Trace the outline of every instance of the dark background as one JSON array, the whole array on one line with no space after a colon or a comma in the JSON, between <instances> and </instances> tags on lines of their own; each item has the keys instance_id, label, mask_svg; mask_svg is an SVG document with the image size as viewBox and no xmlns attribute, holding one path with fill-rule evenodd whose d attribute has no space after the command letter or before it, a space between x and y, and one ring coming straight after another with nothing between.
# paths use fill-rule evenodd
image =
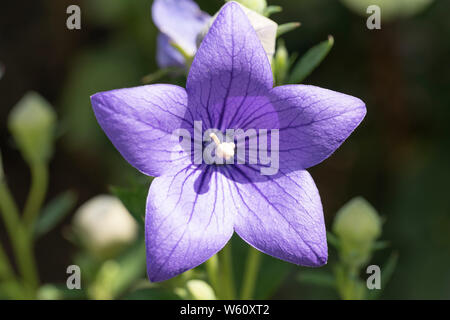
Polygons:
<instances>
[{"instance_id":1,"label":"dark background","mask_svg":"<svg viewBox=\"0 0 450 320\"><path fill-rule=\"evenodd\" d=\"M368 115L363 123L346 143L328 160L311 170L322 196L327 225L331 226L335 212L354 196L364 196L385 218L383 239L391 241L391 248L375 254L374 263L382 263L392 250L399 251L399 264L383 297L389 299L450 298L450 127L448 123L450 119L450 1L436 0L429 8L413 17L382 23L382 30L371 31L366 28L366 18L358 16L336 0L273 0L268 3L284 6L284 11L271 17L278 23L301 21L302 27L284 36L289 51L302 53L331 34L336 40L330 55L305 82L360 97L367 103ZM51 167L49 199L66 190L74 190L78 195L78 205L100 193L107 193L109 184L125 185L138 174L120 156L108 141L95 121L88 96L99 91L139 85L142 77L156 70L155 54L156 30L150 15L151 0L54 0L36 1L2 1L0 5L0 61L5 67L5 75L0 81L0 148L9 184L19 204L24 204L30 179L28 169L17 150L7 129L7 116L10 110L28 90L37 91L52 103L59 117L59 137ZM55 230L40 240L36 247L39 268L43 282L65 281L65 267L70 263L75 248L61 235L70 222L70 216ZM335 297L330 292L293 282L288 278L275 296L279 298L306 298ZM80 5L82 13L82 29L70 31L66 27L66 9L71 3ZM197 1L203 10L213 15L223 3L218 0ZM0 240L5 240L5 232L0 224Z\"/></svg>"}]
</instances>

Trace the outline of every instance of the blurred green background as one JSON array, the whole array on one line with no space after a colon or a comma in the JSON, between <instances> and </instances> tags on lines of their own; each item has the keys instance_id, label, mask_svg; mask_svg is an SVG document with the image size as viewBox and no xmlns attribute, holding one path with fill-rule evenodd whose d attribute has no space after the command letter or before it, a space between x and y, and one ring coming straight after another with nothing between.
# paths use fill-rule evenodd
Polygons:
<instances>
[{"instance_id":1,"label":"blurred green background","mask_svg":"<svg viewBox=\"0 0 450 320\"><path fill-rule=\"evenodd\" d=\"M285 10L270 17L280 24L293 21L302 22L302 27L283 36L289 52L303 53L309 48L333 34L335 44L330 54L306 82L359 97L367 103L368 116L352 136L330 159L310 170L319 188L329 230L336 211L354 196L364 196L385 219L383 238L391 243L390 250L377 252L372 263L381 265L392 249L399 253L398 265L382 298L389 299L450 299L450 88L450 18L450 1L437 0L413 16L394 16L382 23L382 30L367 30L366 15L358 15L355 8L336 0L272 0L269 4L282 6ZM4 74L0 81L0 148L9 185L19 204L24 204L30 179L26 164L15 147L7 128L7 116L12 108L28 90L37 91L55 107L59 120L57 145L51 165L48 199L66 190L73 190L78 196L78 206L99 193L107 193L110 185L127 185L139 176L111 145L96 122L90 105L89 96L99 91L140 85L142 77L157 70L155 58L157 31L151 20L150 0L36 0L32 1L3 1L0 5L0 61L4 68ZM42 282L65 282L67 266L71 264L76 248L62 236L71 219L70 215L53 231L38 241L35 248ZM292 280L298 276L299 268L291 268L280 289L273 294L273 298L336 298L334 291L302 284ZM82 29L69 31L66 27L66 8L72 4L79 4L82 14ZM220 0L197 0L200 7L212 15L224 3ZM0 241L7 242L4 227L0 222ZM275 275L279 271L267 269ZM334 253L330 247L331 261Z\"/></svg>"}]
</instances>

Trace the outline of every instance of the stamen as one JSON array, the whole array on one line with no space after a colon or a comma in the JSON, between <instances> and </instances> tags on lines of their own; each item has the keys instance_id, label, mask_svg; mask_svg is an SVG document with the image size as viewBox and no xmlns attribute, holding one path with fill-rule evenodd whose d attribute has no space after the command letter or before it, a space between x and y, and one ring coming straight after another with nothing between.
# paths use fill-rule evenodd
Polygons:
<instances>
[{"instance_id":1,"label":"stamen","mask_svg":"<svg viewBox=\"0 0 450 320\"><path fill-rule=\"evenodd\" d=\"M221 142L215 133L210 133L210 137L214 142L216 145L216 156L220 157L226 160L228 160L233 157L234 157L234 154L235 144L231 142Z\"/></svg>"},{"instance_id":2,"label":"stamen","mask_svg":"<svg viewBox=\"0 0 450 320\"><path fill-rule=\"evenodd\" d=\"M219 139L215 133L211 133L210 136L210 138L214 141L217 146L219 146L221 143Z\"/></svg>"}]
</instances>

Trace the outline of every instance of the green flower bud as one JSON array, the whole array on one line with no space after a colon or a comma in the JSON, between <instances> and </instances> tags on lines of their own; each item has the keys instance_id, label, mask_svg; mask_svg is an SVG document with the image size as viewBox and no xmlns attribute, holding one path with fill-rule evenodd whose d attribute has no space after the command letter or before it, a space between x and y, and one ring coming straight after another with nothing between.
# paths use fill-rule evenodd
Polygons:
<instances>
[{"instance_id":1,"label":"green flower bud","mask_svg":"<svg viewBox=\"0 0 450 320\"><path fill-rule=\"evenodd\" d=\"M189 280L186 284L186 286L193 299L198 300L214 300L217 298L216 297L213 290L209 284L204 281L200 280Z\"/></svg>"},{"instance_id":2,"label":"green flower bud","mask_svg":"<svg viewBox=\"0 0 450 320\"><path fill-rule=\"evenodd\" d=\"M263 14L263 13L267 6L267 4L266 0L234 0L234 1L239 3L252 10L259 13L259 14Z\"/></svg>"},{"instance_id":3,"label":"green flower bud","mask_svg":"<svg viewBox=\"0 0 450 320\"><path fill-rule=\"evenodd\" d=\"M334 221L333 228L334 233L341 239L344 239L356 242L372 242L381 235L381 221L376 210L364 199L359 197L353 199L342 207L338 212Z\"/></svg>"},{"instance_id":4,"label":"green flower bud","mask_svg":"<svg viewBox=\"0 0 450 320\"><path fill-rule=\"evenodd\" d=\"M33 92L29 92L20 100L10 113L8 121L9 128L17 144L20 149L25 160L29 163L47 162L52 153L56 115L49 103L37 93Z\"/></svg>"},{"instance_id":5,"label":"green flower bud","mask_svg":"<svg viewBox=\"0 0 450 320\"><path fill-rule=\"evenodd\" d=\"M277 49L273 63L274 76L276 81L276 85L281 85L285 82L289 66L289 57L288 52L282 40L279 40L278 48Z\"/></svg>"},{"instance_id":6,"label":"green flower bud","mask_svg":"<svg viewBox=\"0 0 450 320\"><path fill-rule=\"evenodd\" d=\"M341 259L345 264L356 267L360 267L369 261L372 253L374 241L380 236L382 230L381 225L381 220L376 210L363 198L359 197L353 199L341 208L337 214L333 226L333 231L339 238L339 252Z\"/></svg>"}]
</instances>

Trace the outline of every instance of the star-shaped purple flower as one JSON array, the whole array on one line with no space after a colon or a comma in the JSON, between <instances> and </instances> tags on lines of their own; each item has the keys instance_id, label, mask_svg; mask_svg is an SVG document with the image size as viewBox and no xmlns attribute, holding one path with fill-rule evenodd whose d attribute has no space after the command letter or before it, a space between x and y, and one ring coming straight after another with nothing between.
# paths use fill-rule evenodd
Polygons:
<instances>
[{"instance_id":1,"label":"star-shaped purple flower","mask_svg":"<svg viewBox=\"0 0 450 320\"><path fill-rule=\"evenodd\" d=\"M313 180L306 169L319 163L331 155L361 122L366 112L364 103L357 98L313 86L291 85L274 88L270 63L256 34L239 5L231 2L222 9L199 48L189 73L186 89L172 85L159 84L99 93L92 96L92 104L99 123L107 135L126 160L144 174L155 177L149 191L145 224L148 274L151 281L160 281L168 279L201 264L223 248L234 232L255 248L274 257L296 264L308 266L321 266L327 262L326 233L320 196ZM259 171L264 164L217 164L195 163L190 149L185 147L173 133L183 129L195 135L194 125L201 120L203 130L215 128L224 133L228 129L279 130L279 146L271 152L279 152L279 163L275 175L264 175ZM233 148L223 148L220 154L225 158L236 157ZM217 140L216 156L224 144ZM251 137L245 145L249 148Z\"/></svg>"}]
</instances>

